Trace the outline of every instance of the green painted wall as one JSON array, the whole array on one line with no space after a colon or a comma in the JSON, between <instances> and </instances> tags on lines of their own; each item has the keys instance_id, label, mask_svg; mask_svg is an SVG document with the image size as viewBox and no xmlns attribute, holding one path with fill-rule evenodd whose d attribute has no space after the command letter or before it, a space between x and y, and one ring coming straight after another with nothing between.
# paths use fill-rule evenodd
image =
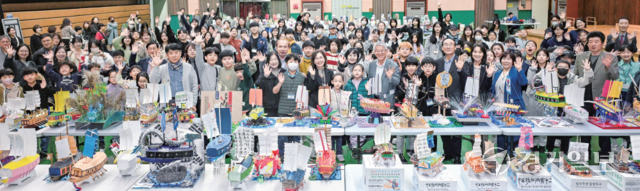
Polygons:
<instances>
[{"instance_id":1,"label":"green painted wall","mask_svg":"<svg viewBox=\"0 0 640 191\"><path fill-rule=\"evenodd\" d=\"M494 10L494 13L498 14L498 18L501 19L505 17L506 17L507 13L507 11L505 10Z\"/></svg>"},{"instance_id":2,"label":"green painted wall","mask_svg":"<svg viewBox=\"0 0 640 191\"><path fill-rule=\"evenodd\" d=\"M519 10L518 13L518 19L531 19L532 15L532 11L530 10Z\"/></svg>"},{"instance_id":3,"label":"green painted wall","mask_svg":"<svg viewBox=\"0 0 640 191\"><path fill-rule=\"evenodd\" d=\"M291 17L295 19L302 13L290 13L290 17Z\"/></svg>"},{"instance_id":4,"label":"green painted wall","mask_svg":"<svg viewBox=\"0 0 640 191\"><path fill-rule=\"evenodd\" d=\"M442 14L450 13L452 16L452 21L456 24L462 23L463 24L468 25L474 22L475 12L474 10L470 10L466 11L445 11L447 12ZM430 18L434 17L438 18L438 12L436 11L428 11L428 14Z\"/></svg>"},{"instance_id":5,"label":"green painted wall","mask_svg":"<svg viewBox=\"0 0 640 191\"><path fill-rule=\"evenodd\" d=\"M167 15L167 5L166 0L154 0L150 2L150 3L152 7L152 11L153 13L151 16L151 26L154 27L155 27L155 17L158 16L160 21L159 24L161 24L165 19Z\"/></svg>"},{"instance_id":6,"label":"green painted wall","mask_svg":"<svg viewBox=\"0 0 640 191\"><path fill-rule=\"evenodd\" d=\"M179 27L179 19L178 15L171 15L171 20L170 25L171 27L174 31L177 36L177 32L180 28ZM192 15L187 15L191 18Z\"/></svg>"},{"instance_id":7,"label":"green painted wall","mask_svg":"<svg viewBox=\"0 0 640 191\"><path fill-rule=\"evenodd\" d=\"M373 12L362 12L363 17L366 17L370 19L373 15ZM357 18L360 19L362 18Z\"/></svg>"},{"instance_id":8,"label":"green painted wall","mask_svg":"<svg viewBox=\"0 0 640 191\"><path fill-rule=\"evenodd\" d=\"M331 20L332 20L332 13L330 12L325 12L324 15L325 20L328 20L326 19Z\"/></svg>"}]
</instances>

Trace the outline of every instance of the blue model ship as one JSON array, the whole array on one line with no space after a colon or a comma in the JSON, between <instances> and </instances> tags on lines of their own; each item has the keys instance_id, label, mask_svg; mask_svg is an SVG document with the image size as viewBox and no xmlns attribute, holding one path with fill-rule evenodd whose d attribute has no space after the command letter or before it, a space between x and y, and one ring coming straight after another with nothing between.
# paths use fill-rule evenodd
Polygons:
<instances>
[{"instance_id":1,"label":"blue model ship","mask_svg":"<svg viewBox=\"0 0 640 191\"><path fill-rule=\"evenodd\" d=\"M231 135L221 135L217 137L207 145L206 152L207 156L208 156L210 161L214 161L221 157L225 156L227 152L229 152L230 149L232 144L231 139Z\"/></svg>"}]
</instances>

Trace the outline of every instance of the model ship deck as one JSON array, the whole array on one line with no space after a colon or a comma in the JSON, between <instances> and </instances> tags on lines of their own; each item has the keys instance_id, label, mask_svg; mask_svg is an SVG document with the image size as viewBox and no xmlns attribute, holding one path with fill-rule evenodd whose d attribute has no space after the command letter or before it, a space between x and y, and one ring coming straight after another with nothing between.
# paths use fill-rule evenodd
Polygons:
<instances>
[{"instance_id":1,"label":"model ship deck","mask_svg":"<svg viewBox=\"0 0 640 191\"><path fill-rule=\"evenodd\" d=\"M141 157L142 161L153 163L168 163L190 157L194 156L194 146L163 146L155 149L149 149L145 151L145 156Z\"/></svg>"},{"instance_id":2,"label":"model ship deck","mask_svg":"<svg viewBox=\"0 0 640 191\"><path fill-rule=\"evenodd\" d=\"M0 181L2 183L8 184L13 182L22 178L32 171L38 165L40 161L39 155L33 155L31 156L27 156L17 160L13 161L6 165L0 170L0 174L4 177L8 177L8 178Z\"/></svg>"},{"instance_id":3,"label":"model ship deck","mask_svg":"<svg viewBox=\"0 0 640 191\"><path fill-rule=\"evenodd\" d=\"M229 135L220 135L212 141L207 145L206 152L207 156L211 158L210 160L214 161L218 158L225 155L230 149L231 147L231 136Z\"/></svg>"},{"instance_id":4,"label":"model ship deck","mask_svg":"<svg viewBox=\"0 0 640 191\"><path fill-rule=\"evenodd\" d=\"M76 183L78 183L89 178L93 176L101 170L105 164L107 159L106 154L102 152L98 152L94 154L93 158L86 157L75 163L72 169L70 181Z\"/></svg>"}]
</instances>

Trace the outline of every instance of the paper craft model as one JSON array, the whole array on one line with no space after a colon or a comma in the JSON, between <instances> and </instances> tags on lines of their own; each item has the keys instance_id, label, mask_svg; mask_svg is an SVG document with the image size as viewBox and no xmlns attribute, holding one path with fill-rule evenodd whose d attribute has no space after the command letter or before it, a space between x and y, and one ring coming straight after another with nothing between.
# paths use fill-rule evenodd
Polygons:
<instances>
[{"instance_id":1,"label":"paper craft model","mask_svg":"<svg viewBox=\"0 0 640 191\"><path fill-rule=\"evenodd\" d=\"M524 125L521 129L521 133L520 137L519 146L515 150L515 156L511 160L510 166L513 171L517 172L528 173L532 174L537 173L542 169L538 158L537 153L532 152L531 149L533 146L533 133L530 127Z\"/></svg>"},{"instance_id":2,"label":"paper craft model","mask_svg":"<svg viewBox=\"0 0 640 191\"><path fill-rule=\"evenodd\" d=\"M495 99L490 95L480 95L476 97L471 96L466 94L462 101L455 100L455 99L451 101L452 113L456 119L460 122L487 122L491 121L488 113L491 112L491 107Z\"/></svg>"},{"instance_id":3,"label":"paper craft model","mask_svg":"<svg viewBox=\"0 0 640 191\"><path fill-rule=\"evenodd\" d=\"M75 123L77 129L105 129L109 127L114 123L122 121L125 114L123 104L126 100L125 99L126 95L124 91L115 97L107 97L106 85L101 81L97 79L92 79L98 74L89 74L87 71L87 75L91 76L89 82L91 89L85 90L77 90L75 98L71 98L67 99L67 106L72 109L80 113L81 117Z\"/></svg>"},{"instance_id":4,"label":"paper craft model","mask_svg":"<svg viewBox=\"0 0 640 191\"><path fill-rule=\"evenodd\" d=\"M314 113L319 119L320 124L331 124L332 120L332 115L338 111L333 111L329 103L328 105L322 106L318 105L317 108L319 113Z\"/></svg>"},{"instance_id":5,"label":"paper craft model","mask_svg":"<svg viewBox=\"0 0 640 191\"><path fill-rule=\"evenodd\" d=\"M234 147L235 151L234 155L237 160L232 160L227 171L229 180L232 188L239 188L248 176L250 176L254 166L253 161L254 161L252 156L254 144L254 130L249 128L238 128L234 133ZM221 164L224 165L224 162Z\"/></svg>"},{"instance_id":6,"label":"paper craft model","mask_svg":"<svg viewBox=\"0 0 640 191\"><path fill-rule=\"evenodd\" d=\"M166 128L166 121L161 121L160 129L149 129L144 132L139 140L140 150L140 159L150 164L150 172L137 183L140 184L151 185L152 188L190 188L196 183L204 169L204 152L202 137L202 127L192 123L188 129L178 129L179 122L173 121L173 128Z\"/></svg>"},{"instance_id":7,"label":"paper craft model","mask_svg":"<svg viewBox=\"0 0 640 191\"><path fill-rule=\"evenodd\" d=\"M595 99L594 107L599 117L598 123L615 122L617 127L625 127L624 123L624 116L623 111L619 108L620 100L615 100L615 99L620 97L620 95L622 88L622 81L613 81L607 80L604 85L601 97ZM610 98L614 100L609 100Z\"/></svg>"},{"instance_id":8,"label":"paper craft model","mask_svg":"<svg viewBox=\"0 0 640 191\"><path fill-rule=\"evenodd\" d=\"M524 124L531 125L529 121L521 116L527 112L520 109L520 105L515 104L501 103L493 103L494 110L493 108L494 113L492 117L492 122L497 125L501 127L519 127Z\"/></svg>"},{"instance_id":9,"label":"paper craft model","mask_svg":"<svg viewBox=\"0 0 640 191\"><path fill-rule=\"evenodd\" d=\"M8 124L4 123L0 123L0 164L3 166L7 164L15 159L15 157L11 155L11 140L9 137L9 128Z\"/></svg>"},{"instance_id":10,"label":"paper craft model","mask_svg":"<svg viewBox=\"0 0 640 191\"><path fill-rule=\"evenodd\" d=\"M296 102L296 108L293 113L295 124L300 126L304 125L304 121L302 120L306 117L309 117L308 101L309 97L308 92L305 85L301 85L297 88L295 100Z\"/></svg>"},{"instance_id":11,"label":"paper craft model","mask_svg":"<svg viewBox=\"0 0 640 191\"><path fill-rule=\"evenodd\" d=\"M37 142L34 128L22 128L18 130L19 136L16 136L12 141L11 154L16 158L0 169L0 183L5 184L21 184L30 178L35 177L36 173L35 168L40 162L40 157L37 153Z\"/></svg>"},{"instance_id":12,"label":"paper craft model","mask_svg":"<svg viewBox=\"0 0 640 191\"><path fill-rule=\"evenodd\" d=\"M317 127L319 128L315 128L313 136L315 148L317 154L316 163L316 168L318 169L319 173L324 180L331 180L333 175L337 168L338 164L336 160L336 156L335 151L331 150L331 128Z\"/></svg>"},{"instance_id":13,"label":"paper craft model","mask_svg":"<svg viewBox=\"0 0 640 191\"><path fill-rule=\"evenodd\" d=\"M374 144L378 147L376 151L373 156L373 161L376 166L382 165L388 167L395 166L396 160L395 155L393 149L392 144L389 143L391 136L390 127L385 123L384 123L377 126L374 137Z\"/></svg>"},{"instance_id":14,"label":"paper craft model","mask_svg":"<svg viewBox=\"0 0 640 191\"><path fill-rule=\"evenodd\" d=\"M564 156L560 158L562 166L561 169L565 173L570 175L574 175L584 177L592 177L592 172L590 168L583 163L571 161L568 157L569 156Z\"/></svg>"},{"instance_id":15,"label":"paper craft model","mask_svg":"<svg viewBox=\"0 0 640 191\"><path fill-rule=\"evenodd\" d=\"M85 181L89 178L96 179L103 175L107 171L103 168L107 160L107 155L103 152L96 152L99 147L98 140L99 142L99 135L96 129L92 130L87 130L85 134L85 141L83 153L85 157L75 162L71 170L69 181L73 182L74 185Z\"/></svg>"},{"instance_id":16,"label":"paper craft model","mask_svg":"<svg viewBox=\"0 0 640 191\"><path fill-rule=\"evenodd\" d=\"M10 125L10 127L18 127L20 126L22 121L20 120L22 119L24 115L24 111L26 106L26 102L25 98L11 98L10 100L1 107L3 107L5 111L3 112L4 116L3 118L0 118L0 121L5 120L2 122L4 122Z\"/></svg>"},{"instance_id":17,"label":"paper craft model","mask_svg":"<svg viewBox=\"0 0 640 191\"><path fill-rule=\"evenodd\" d=\"M253 107L249 114L249 118L242 120L241 123L243 126L253 128L270 128L276 125L276 119L266 117L267 113L264 113L264 109L262 106L262 89L251 89L249 94L250 94L249 102Z\"/></svg>"},{"instance_id":18,"label":"paper craft model","mask_svg":"<svg viewBox=\"0 0 640 191\"><path fill-rule=\"evenodd\" d=\"M123 129L119 131L120 139L120 143L114 143L111 147L112 151L116 150L115 155L116 153L116 163L121 176L126 176L131 175L139 166L139 145L138 145L141 133L141 125L139 121L125 121L123 124Z\"/></svg>"},{"instance_id":19,"label":"paper craft model","mask_svg":"<svg viewBox=\"0 0 640 191\"><path fill-rule=\"evenodd\" d=\"M368 122L372 124L379 124L383 123L383 119L380 114L384 113L388 113L392 111L390 103L384 101L380 99L370 98L366 98L360 97L360 104L364 110L370 113L369 117ZM380 78L372 78L368 81L371 85L369 95L376 95L380 98L387 95L382 91L382 87Z\"/></svg>"},{"instance_id":20,"label":"paper craft model","mask_svg":"<svg viewBox=\"0 0 640 191\"><path fill-rule=\"evenodd\" d=\"M63 125L67 120L66 107L66 99L71 97L69 91L59 91L54 94L54 96L55 104L49 113L47 125L54 127ZM39 93L38 95L38 103L39 101Z\"/></svg>"},{"instance_id":21,"label":"paper craft model","mask_svg":"<svg viewBox=\"0 0 640 191\"><path fill-rule=\"evenodd\" d=\"M414 102L410 99L405 98L402 104L398 103L395 104L397 108L401 111L396 115L392 115L392 120L394 124L397 128L429 128L428 124L422 117L418 110L413 103Z\"/></svg>"},{"instance_id":22,"label":"paper craft model","mask_svg":"<svg viewBox=\"0 0 640 191\"><path fill-rule=\"evenodd\" d=\"M279 172L281 168L278 146L278 128L271 128L264 131L258 135L260 147L260 151L258 155L253 157L256 172L256 176L259 179L267 180L273 177L276 178L279 176Z\"/></svg>"},{"instance_id":23,"label":"paper craft model","mask_svg":"<svg viewBox=\"0 0 640 191\"><path fill-rule=\"evenodd\" d=\"M465 162L463 166L464 171L468 173L469 175L474 174L480 174L484 173L486 167L485 164L486 164L482 157L482 152L480 144L481 144L481 136L478 134L475 135L475 140L474 142L472 151L468 151L465 155Z\"/></svg>"},{"instance_id":24,"label":"paper craft model","mask_svg":"<svg viewBox=\"0 0 640 191\"><path fill-rule=\"evenodd\" d=\"M232 188L240 188L240 186L244 181L251 174L253 167L253 160L250 154L244 157L246 158L241 158L241 159L238 163L234 162L231 163L229 169L228 174L228 179L230 182Z\"/></svg>"},{"instance_id":25,"label":"paper craft model","mask_svg":"<svg viewBox=\"0 0 640 191\"><path fill-rule=\"evenodd\" d=\"M583 123L588 121L588 113L584 108L580 107L575 107L571 105L566 105L563 110L565 114L566 117L571 120L575 123Z\"/></svg>"},{"instance_id":26,"label":"paper craft model","mask_svg":"<svg viewBox=\"0 0 640 191\"><path fill-rule=\"evenodd\" d=\"M304 178L308 162L312 149L299 143L285 143L285 154L281 177L282 187L283 191L295 191L300 190L304 188Z\"/></svg>"},{"instance_id":27,"label":"paper craft model","mask_svg":"<svg viewBox=\"0 0 640 191\"><path fill-rule=\"evenodd\" d=\"M419 173L425 176L430 177L434 177L445 169L443 163L444 157L441 153L437 152L432 153L431 150L434 146L435 147L433 135L434 131L430 130L426 133L418 134L414 142L414 149L416 152L412 158L411 162Z\"/></svg>"},{"instance_id":28,"label":"paper craft model","mask_svg":"<svg viewBox=\"0 0 640 191\"><path fill-rule=\"evenodd\" d=\"M66 175L70 173L74 163L78 161L84 157L82 153L78 152L78 147L77 149L75 137L68 135L68 123L67 125L67 135L63 136L58 136L55 141L56 145L57 157L57 161L52 164L49 168L49 179L52 181L57 181L62 179L66 177Z\"/></svg>"}]
</instances>

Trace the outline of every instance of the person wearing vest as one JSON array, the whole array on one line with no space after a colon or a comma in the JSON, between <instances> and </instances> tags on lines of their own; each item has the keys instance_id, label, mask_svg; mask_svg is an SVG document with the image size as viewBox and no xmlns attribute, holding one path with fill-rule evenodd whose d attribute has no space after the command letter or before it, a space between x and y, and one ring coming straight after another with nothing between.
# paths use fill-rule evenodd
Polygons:
<instances>
[{"instance_id":1,"label":"person wearing vest","mask_svg":"<svg viewBox=\"0 0 640 191\"><path fill-rule=\"evenodd\" d=\"M290 117L293 116L292 110L293 112L296 108L295 96L298 87L304 84L305 78L300 71L298 73L298 69L300 61L300 56L296 54L289 54L285 57L285 61L287 64L288 72L281 73L284 77L279 79L279 83L273 88L273 93L280 93L280 98L278 106L278 115L282 116ZM278 145L279 153L280 157L283 157L284 151L284 142L299 142L301 138L298 136L279 136L278 141Z\"/></svg>"}]
</instances>

